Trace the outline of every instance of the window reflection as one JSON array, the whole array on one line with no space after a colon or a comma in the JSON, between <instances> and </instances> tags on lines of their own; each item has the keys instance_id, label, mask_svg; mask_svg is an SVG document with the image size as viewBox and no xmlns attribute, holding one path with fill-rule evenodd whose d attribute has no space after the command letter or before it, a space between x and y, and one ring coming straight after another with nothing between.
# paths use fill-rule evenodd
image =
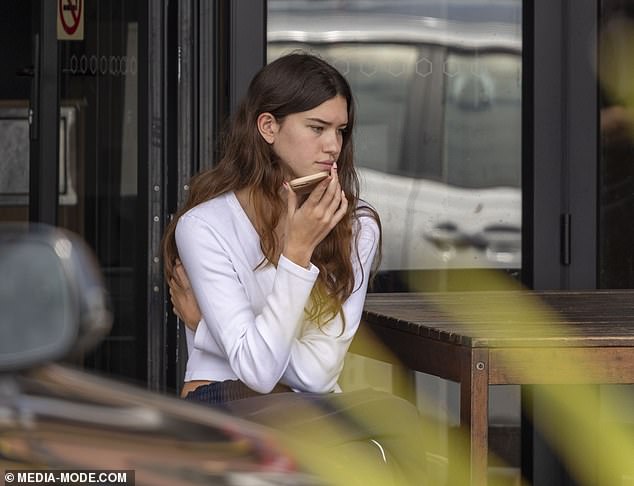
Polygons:
<instances>
[{"instance_id":1,"label":"window reflection","mask_svg":"<svg viewBox=\"0 0 634 486\"><path fill-rule=\"evenodd\" d=\"M605 288L632 288L634 284L634 228L631 223L634 212L634 2L630 0L603 0L601 4L599 64L599 72L601 103L600 116L600 168L599 172L600 196L599 231L599 286Z\"/></svg>"},{"instance_id":2,"label":"window reflection","mask_svg":"<svg viewBox=\"0 0 634 486\"><path fill-rule=\"evenodd\" d=\"M362 196L376 207L382 217L384 232L384 256L381 269L385 271L473 268L521 268L521 0L486 0L476 1L434 0L378 2L362 1L269 0L268 21L268 60L299 48L318 53L337 67L349 80L357 101L356 159L362 183Z\"/></svg>"}]
</instances>

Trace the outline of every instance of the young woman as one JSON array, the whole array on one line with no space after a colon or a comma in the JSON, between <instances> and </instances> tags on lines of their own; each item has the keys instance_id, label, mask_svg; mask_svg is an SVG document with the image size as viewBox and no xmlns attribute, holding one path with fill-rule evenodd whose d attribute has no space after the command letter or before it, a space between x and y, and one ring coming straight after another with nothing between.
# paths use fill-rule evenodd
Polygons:
<instances>
[{"instance_id":1,"label":"young woman","mask_svg":"<svg viewBox=\"0 0 634 486\"><path fill-rule=\"evenodd\" d=\"M203 318L187 324L194 333L185 380L185 393L204 385L235 381L258 393L270 393L279 383L297 391L325 393L335 391L345 355L359 323L372 266L380 241L379 219L374 210L358 200L359 185L353 164L352 132L354 123L354 104L348 83L333 67L315 56L291 53L264 67L255 77L226 137L223 156L216 167L197 176L192 183L189 198L167 229L164 246L167 278L174 278L174 261L181 258ZM298 196L287 184L291 179L326 171L330 174L305 197Z\"/></svg>"},{"instance_id":2,"label":"young woman","mask_svg":"<svg viewBox=\"0 0 634 486\"><path fill-rule=\"evenodd\" d=\"M224 140L222 157L214 168L200 174L192 181L189 198L168 227L164 238L164 258L174 309L187 324L189 353L183 395L189 400L219 405L239 415L270 424L285 413L270 403L293 405L307 396L330 416L334 408L380 410L386 397L355 395L337 403L330 400L339 390L337 382L350 344L359 325L369 279L380 249L381 233L378 213L359 199L359 185L353 162L354 101L347 80L335 69L319 57L295 52L266 65L254 78ZM295 194L288 181L325 171L329 175L306 195ZM356 426L346 430L352 441L369 440L377 434ZM286 413L286 426L293 422L300 429L310 423L319 429L319 420L300 414L292 421ZM417 455L417 448L409 442L404 454ZM403 423L401 428L411 435L412 423ZM293 390L283 398L269 393Z\"/></svg>"}]
</instances>

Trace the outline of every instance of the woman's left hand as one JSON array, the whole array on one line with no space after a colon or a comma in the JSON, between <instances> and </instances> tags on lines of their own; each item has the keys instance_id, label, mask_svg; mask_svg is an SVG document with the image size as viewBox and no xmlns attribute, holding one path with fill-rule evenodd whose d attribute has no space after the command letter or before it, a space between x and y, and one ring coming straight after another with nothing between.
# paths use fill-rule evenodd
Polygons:
<instances>
[{"instance_id":1,"label":"woman's left hand","mask_svg":"<svg viewBox=\"0 0 634 486\"><path fill-rule=\"evenodd\" d=\"M189 280L180 260L176 259L174 267L174 277L169 280L169 290L174 313L182 320L189 329L195 332L202 316L196 299L191 288Z\"/></svg>"}]
</instances>

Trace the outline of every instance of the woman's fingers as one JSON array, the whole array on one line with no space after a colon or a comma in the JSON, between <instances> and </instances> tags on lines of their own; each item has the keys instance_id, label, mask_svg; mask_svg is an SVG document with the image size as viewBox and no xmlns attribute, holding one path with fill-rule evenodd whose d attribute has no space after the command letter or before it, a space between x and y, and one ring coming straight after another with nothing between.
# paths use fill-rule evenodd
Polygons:
<instances>
[{"instance_id":1,"label":"woman's fingers","mask_svg":"<svg viewBox=\"0 0 634 486\"><path fill-rule=\"evenodd\" d=\"M320 203L328 190L331 184L332 180L332 174L318 184L311 192L304 204L316 206Z\"/></svg>"},{"instance_id":2,"label":"woman's fingers","mask_svg":"<svg viewBox=\"0 0 634 486\"><path fill-rule=\"evenodd\" d=\"M173 276L168 280L170 299L173 307L172 309L175 315L190 329L195 332L198 324L201 318L201 313L194 295L191 289L191 285L181 261L175 258L173 272Z\"/></svg>"},{"instance_id":3,"label":"woman's fingers","mask_svg":"<svg viewBox=\"0 0 634 486\"><path fill-rule=\"evenodd\" d=\"M343 193L341 187L337 183L337 188L332 198L328 207L328 215L334 215L339 208L341 204L342 200L342 195Z\"/></svg>"},{"instance_id":4,"label":"woman's fingers","mask_svg":"<svg viewBox=\"0 0 634 486\"><path fill-rule=\"evenodd\" d=\"M338 176L336 162L332 167L330 173L330 181L322 197L320 202L328 206L332 203L333 199L338 197L339 192L341 188L340 187Z\"/></svg>"},{"instance_id":5,"label":"woman's fingers","mask_svg":"<svg viewBox=\"0 0 634 486\"><path fill-rule=\"evenodd\" d=\"M298 263L303 264L311 259L312 250L322 241L345 215L348 208L348 203L341 188L335 163L333 165L329 177L319 183L302 204L298 208L296 196L291 189L287 187L289 196L289 206L287 223L287 230L285 234L285 245L283 250L285 255Z\"/></svg>"},{"instance_id":6,"label":"woman's fingers","mask_svg":"<svg viewBox=\"0 0 634 486\"><path fill-rule=\"evenodd\" d=\"M339 179L337 168L337 164L335 162L331 169L331 175L332 179L331 183L328 188L326 196L327 200L326 201L329 205L330 214L334 214L334 213L339 206L341 199L341 191L342 189L340 184Z\"/></svg>"},{"instance_id":7,"label":"woman's fingers","mask_svg":"<svg viewBox=\"0 0 634 486\"><path fill-rule=\"evenodd\" d=\"M346 213L349 205L348 201L343 190L340 190L340 204L333 216L332 220L333 222L332 227L336 226L337 223L342 220Z\"/></svg>"},{"instance_id":8,"label":"woman's fingers","mask_svg":"<svg viewBox=\"0 0 634 486\"><path fill-rule=\"evenodd\" d=\"M181 314L179 313L178 308L180 304L180 300L179 298L182 293L182 290L178 290L176 286L177 284L173 278L169 280L169 286L170 300L172 304L173 308L172 307L173 312L178 318L182 320Z\"/></svg>"},{"instance_id":9,"label":"woman's fingers","mask_svg":"<svg viewBox=\"0 0 634 486\"><path fill-rule=\"evenodd\" d=\"M188 278L186 281L187 287L183 287L175 278L170 278L169 283L170 300L173 306L173 311L176 316L188 326L191 330L195 331L201 318L201 313L194 295L189 284Z\"/></svg>"},{"instance_id":10,"label":"woman's fingers","mask_svg":"<svg viewBox=\"0 0 634 486\"><path fill-rule=\"evenodd\" d=\"M297 209L298 203L297 195L292 188L288 182L284 182L284 187L286 191L287 199L287 207L289 218L293 215Z\"/></svg>"},{"instance_id":11,"label":"woman's fingers","mask_svg":"<svg viewBox=\"0 0 634 486\"><path fill-rule=\"evenodd\" d=\"M315 189L311 193L304 204L309 208L315 208L318 212L321 210L325 211L321 216L329 216L328 211L334 199L339 199L340 186L337 171L336 164L333 164L329 176L317 185Z\"/></svg>"},{"instance_id":12,"label":"woman's fingers","mask_svg":"<svg viewBox=\"0 0 634 486\"><path fill-rule=\"evenodd\" d=\"M191 285L188 278L184 268L180 261L176 260L174 268L175 282L180 288L185 290L190 289Z\"/></svg>"},{"instance_id":13,"label":"woman's fingers","mask_svg":"<svg viewBox=\"0 0 634 486\"><path fill-rule=\"evenodd\" d=\"M180 287L172 277L169 282L169 287L170 299L173 306L177 309L181 304L181 302L184 297L184 294L188 291ZM180 317L179 313L175 312L176 315Z\"/></svg>"}]
</instances>

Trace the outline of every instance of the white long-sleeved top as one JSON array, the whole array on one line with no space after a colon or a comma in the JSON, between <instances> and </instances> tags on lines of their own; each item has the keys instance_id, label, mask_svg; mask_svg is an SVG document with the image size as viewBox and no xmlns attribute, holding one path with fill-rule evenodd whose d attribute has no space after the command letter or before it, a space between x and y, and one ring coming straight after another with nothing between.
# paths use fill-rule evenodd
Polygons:
<instances>
[{"instance_id":1,"label":"white long-sleeved top","mask_svg":"<svg viewBox=\"0 0 634 486\"><path fill-rule=\"evenodd\" d=\"M338 390L337 379L342 369L345 355L359 324L366 294L369 274L379 240L379 228L370 216L360 215L354 229L358 236L353 253L354 291L343 305L346 325L342 334L342 320L340 314L320 328L305 318L305 310L319 271L312 263L307 270L280 255L277 267L272 264L257 266L265 259L260 247L260 238L233 192L228 192L191 209L179 218L175 235L180 258L188 275L203 317L195 333L188 332L188 360L185 381L238 379L254 390L267 394L279 381L298 391L323 393Z\"/></svg>"}]
</instances>

